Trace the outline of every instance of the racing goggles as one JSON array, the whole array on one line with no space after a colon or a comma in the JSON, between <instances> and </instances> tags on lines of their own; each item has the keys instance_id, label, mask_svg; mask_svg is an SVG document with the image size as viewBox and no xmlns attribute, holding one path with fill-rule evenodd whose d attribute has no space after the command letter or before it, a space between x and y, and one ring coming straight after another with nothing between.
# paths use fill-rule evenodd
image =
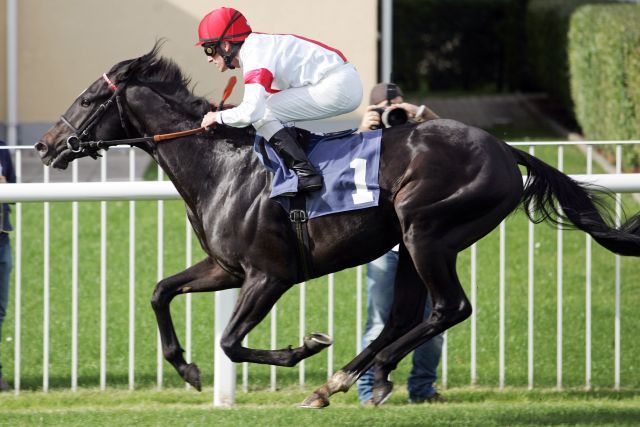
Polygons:
<instances>
[{"instance_id":1,"label":"racing goggles","mask_svg":"<svg viewBox=\"0 0 640 427\"><path fill-rule=\"evenodd\" d=\"M216 53L218 53L218 43L207 43L202 45L206 56L211 57L215 56Z\"/></svg>"}]
</instances>

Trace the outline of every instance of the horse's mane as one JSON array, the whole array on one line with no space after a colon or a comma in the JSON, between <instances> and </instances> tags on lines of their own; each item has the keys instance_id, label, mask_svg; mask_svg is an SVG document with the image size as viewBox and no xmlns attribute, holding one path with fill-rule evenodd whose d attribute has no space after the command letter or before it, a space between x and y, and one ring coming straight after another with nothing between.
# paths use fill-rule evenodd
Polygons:
<instances>
[{"instance_id":1,"label":"horse's mane","mask_svg":"<svg viewBox=\"0 0 640 427\"><path fill-rule=\"evenodd\" d=\"M154 89L160 95L169 102L194 118L201 118L206 112L211 111L212 106L205 98L194 95L191 88L191 79L185 75L174 61L160 56L160 50L164 43L165 39L159 39L154 45L151 51L140 57L120 62L113 67L109 73L110 76L114 76L117 82L139 82Z\"/></svg>"},{"instance_id":2,"label":"horse's mane","mask_svg":"<svg viewBox=\"0 0 640 427\"><path fill-rule=\"evenodd\" d=\"M160 50L164 43L165 39L159 39L154 45L151 51L140 57L120 62L113 67L109 73L116 82L138 82L153 89L175 108L186 114L198 123L205 114L216 107L204 98L193 94L191 86L191 79L185 75L175 62L160 55ZM218 126L217 137L232 137L234 144L245 145L252 142L255 134L252 127L248 128L233 128L226 126ZM232 106L225 105L225 109Z\"/></svg>"}]
</instances>

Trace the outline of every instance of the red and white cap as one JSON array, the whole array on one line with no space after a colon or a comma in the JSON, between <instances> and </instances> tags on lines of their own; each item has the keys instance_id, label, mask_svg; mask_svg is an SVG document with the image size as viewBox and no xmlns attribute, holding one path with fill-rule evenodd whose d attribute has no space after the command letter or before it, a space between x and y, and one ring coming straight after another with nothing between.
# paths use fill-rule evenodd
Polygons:
<instances>
[{"instance_id":1,"label":"red and white cap","mask_svg":"<svg viewBox=\"0 0 640 427\"><path fill-rule=\"evenodd\" d=\"M199 25L198 32L199 41L195 45L200 46L206 43L217 43L223 40L234 42L239 42L244 40L252 31L245 17L238 11L232 8L222 7L209 12L202 20Z\"/></svg>"}]
</instances>

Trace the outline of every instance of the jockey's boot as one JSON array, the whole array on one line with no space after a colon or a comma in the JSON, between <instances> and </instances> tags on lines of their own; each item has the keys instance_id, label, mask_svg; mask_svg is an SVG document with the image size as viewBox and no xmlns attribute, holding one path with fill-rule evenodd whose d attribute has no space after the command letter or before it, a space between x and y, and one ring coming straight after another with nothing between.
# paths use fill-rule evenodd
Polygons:
<instances>
[{"instance_id":1,"label":"jockey's boot","mask_svg":"<svg viewBox=\"0 0 640 427\"><path fill-rule=\"evenodd\" d=\"M315 168L309 161L304 151L300 146L295 137L291 135L287 128L282 128L272 136L269 141L288 167L295 172L298 177L298 192L310 192L322 189L322 177Z\"/></svg>"}]
</instances>

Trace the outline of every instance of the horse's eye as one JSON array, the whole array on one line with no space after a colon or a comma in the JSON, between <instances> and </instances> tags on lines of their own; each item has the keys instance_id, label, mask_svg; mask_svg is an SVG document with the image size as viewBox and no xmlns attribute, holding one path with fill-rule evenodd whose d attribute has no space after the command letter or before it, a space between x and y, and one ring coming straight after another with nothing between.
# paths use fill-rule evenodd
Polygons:
<instances>
[{"instance_id":1,"label":"horse's eye","mask_svg":"<svg viewBox=\"0 0 640 427\"><path fill-rule=\"evenodd\" d=\"M91 105L91 101L86 98L82 98L81 101L81 106L85 107L89 107Z\"/></svg>"}]
</instances>

